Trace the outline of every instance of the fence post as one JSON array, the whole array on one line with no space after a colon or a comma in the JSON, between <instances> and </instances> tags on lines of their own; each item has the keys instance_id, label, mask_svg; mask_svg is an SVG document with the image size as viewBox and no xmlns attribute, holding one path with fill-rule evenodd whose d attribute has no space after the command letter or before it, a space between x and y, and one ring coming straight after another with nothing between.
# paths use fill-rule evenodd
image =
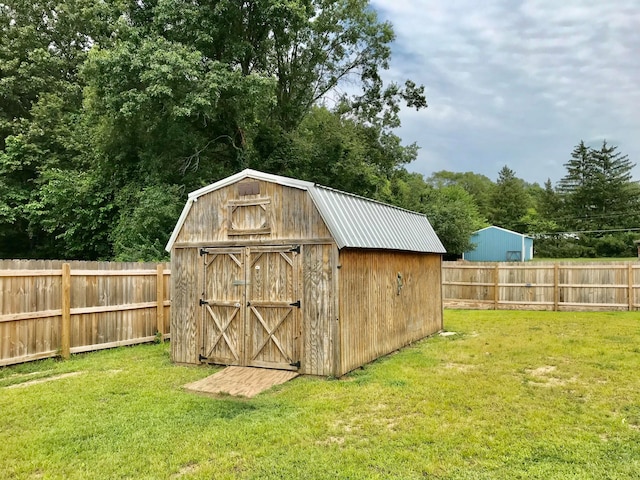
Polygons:
<instances>
[{"instance_id":1,"label":"fence post","mask_svg":"<svg viewBox=\"0 0 640 480\"><path fill-rule=\"evenodd\" d=\"M70 359L70 317L71 303L70 298L71 286L70 263L63 263L62 267L61 304L62 315L61 334L61 355L63 359Z\"/></svg>"},{"instance_id":2,"label":"fence post","mask_svg":"<svg viewBox=\"0 0 640 480\"><path fill-rule=\"evenodd\" d=\"M499 296L499 263L495 263L494 278L494 310L498 310Z\"/></svg>"},{"instance_id":3,"label":"fence post","mask_svg":"<svg viewBox=\"0 0 640 480\"><path fill-rule=\"evenodd\" d=\"M553 300L554 304L553 305L554 311L558 311L559 305L559 267L558 263L554 263L554 283Z\"/></svg>"},{"instance_id":4,"label":"fence post","mask_svg":"<svg viewBox=\"0 0 640 480\"><path fill-rule=\"evenodd\" d=\"M162 336L162 340L164 340L164 282L164 264L158 264L157 267L156 283L157 305L157 330L158 334Z\"/></svg>"}]
</instances>

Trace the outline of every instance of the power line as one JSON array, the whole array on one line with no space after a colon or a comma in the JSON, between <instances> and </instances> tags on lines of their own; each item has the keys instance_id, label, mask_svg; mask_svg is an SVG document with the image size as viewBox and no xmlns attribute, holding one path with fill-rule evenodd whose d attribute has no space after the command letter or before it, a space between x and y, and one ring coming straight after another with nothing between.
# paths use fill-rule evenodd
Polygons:
<instances>
[{"instance_id":1,"label":"power line","mask_svg":"<svg viewBox=\"0 0 640 480\"><path fill-rule=\"evenodd\" d=\"M566 235L586 233L604 233L619 232L623 232L640 231L640 227L632 227L634 228L613 229L591 230L572 231L558 232L536 233L530 235Z\"/></svg>"}]
</instances>

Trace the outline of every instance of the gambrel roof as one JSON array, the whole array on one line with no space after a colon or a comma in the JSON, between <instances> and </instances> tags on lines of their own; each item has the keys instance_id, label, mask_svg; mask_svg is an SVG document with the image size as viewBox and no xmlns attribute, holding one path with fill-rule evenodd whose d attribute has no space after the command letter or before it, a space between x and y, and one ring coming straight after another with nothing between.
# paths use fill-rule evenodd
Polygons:
<instances>
[{"instance_id":1,"label":"gambrel roof","mask_svg":"<svg viewBox=\"0 0 640 480\"><path fill-rule=\"evenodd\" d=\"M425 215L309 182L266 173L250 169L246 169L238 173L195 191L189 194L187 202L166 246L166 250L170 251L189 213L191 206L199 197L247 178L275 183L307 191L332 235L339 249L346 248L356 248L394 250L430 253L447 253Z\"/></svg>"}]
</instances>

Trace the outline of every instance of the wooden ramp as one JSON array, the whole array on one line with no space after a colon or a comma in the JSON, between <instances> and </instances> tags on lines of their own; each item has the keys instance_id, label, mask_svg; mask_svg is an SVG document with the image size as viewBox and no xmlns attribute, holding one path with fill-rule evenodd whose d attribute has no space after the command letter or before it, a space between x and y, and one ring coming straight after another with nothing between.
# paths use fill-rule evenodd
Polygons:
<instances>
[{"instance_id":1,"label":"wooden ramp","mask_svg":"<svg viewBox=\"0 0 640 480\"><path fill-rule=\"evenodd\" d=\"M193 392L211 394L226 394L234 396L242 396L250 398L276 385L281 384L298 376L297 372L259 368L233 366L229 366L223 370L201 380L185 385L185 389Z\"/></svg>"}]
</instances>

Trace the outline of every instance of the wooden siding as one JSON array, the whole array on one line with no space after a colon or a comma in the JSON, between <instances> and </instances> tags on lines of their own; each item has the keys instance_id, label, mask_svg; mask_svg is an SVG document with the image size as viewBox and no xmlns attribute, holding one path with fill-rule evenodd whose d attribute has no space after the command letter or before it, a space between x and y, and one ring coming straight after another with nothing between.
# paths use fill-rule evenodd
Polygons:
<instances>
[{"instance_id":1,"label":"wooden siding","mask_svg":"<svg viewBox=\"0 0 640 480\"><path fill-rule=\"evenodd\" d=\"M382 251L344 250L340 252L339 309L341 361L340 375L442 329L441 255ZM402 285L398 293L398 274L402 275Z\"/></svg>"},{"instance_id":2,"label":"wooden siding","mask_svg":"<svg viewBox=\"0 0 640 480\"><path fill-rule=\"evenodd\" d=\"M573 311L590 310L640 310L640 266L636 263L544 263L538 262L525 264L516 263L444 262L443 269L444 305L450 308L553 310Z\"/></svg>"},{"instance_id":3,"label":"wooden siding","mask_svg":"<svg viewBox=\"0 0 640 480\"><path fill-rule=\"evenodd\" d=\"M245 333L237 343L243 350L249 337L251 357L264 345L260 358L253 358L251 363L281 363L286 368L283 352L267 337L265 328L258 316L268 325L279 316L286 319L275 336L287 353L292 352L301 362L301 373L328 375L332 373L330 328L331 318L336 318L335 309L324 300L324 296L335 298L332 272L335 264L332 252L335 248L329 232L307 191L268 182L247 179L203 195L192 206L177 237L172 253L173 291L172 330L173 334L172 357L174 361L184 363L198 363L201 352L202 309L199 304L203 291L203 259L199 254L199 247L231 247L246 248L246 280L249 284L249 295L256 296L254 307L245 307L246 297L239 312L241 324L256 331ZM277 307L275 303L284 301L284 293L273 290L276 284L263 286L263 291L255 290L261 277L256 277L253 286L251 279L264 268L279 266L279 276L273 278L275 283L286 269L280 268L286 259L279 254L274 257L282 262L264 265L252 264L252 249L278 245L301 245L300 256L292 265L291 277L279 283L294 282L300 287L290 288L291 292L298 291L301 302L301 311ZM249 195L240 195L241 185L258 183L260 192ZM247 363L246 351L238 362ZM265 296L271 291L273 298L268 301ZM253 186L244 191L258 192ZM287 350L285 343L295 348ZM229 335L233 335L236 330L231 329Z\"/></svg>"},{"instance_id":4,"label":"wooden siding","mask_svg":"<svg viewBox=\"0 0 640 480\"><path fill-rule=\"evenodd\" d=\"M174 339L171 343L171 357L174 362L195 364L199 362L198 357L200 350L199 332L202 312L198 302L202 298L203 278L203 262L197 248L177 248L172 252L171 275L172 306L171 313L171 331Z\"/></svg>"},{"instance_id":5,"label":"wooden siding","mask_svg":"<svg viewBox=\"0 0 640 480\"><path fill-rule=\"evenodd\" d=\"M136 263L23 260L0 260L0 366L54 356L152 341L157 331L164 333L169 331L169 272L166 265Z\"/></svg>"},{"instance_id":6,"label":"wooden siding","mask_svg":"<svg viewBox=\"0 0 640 480\"><path fill-rule=\"evenodd\" d=\"M270 244L279 241L296 241L327 239L331 236L307 191L268 182L260 181L260 194L240 196L238 185L247 181L241 181L206 194L199 198L192 206L181 230L176 239L176 246L184 246L189 244L218 246L231 245L245 245L253 243ZM257 231L268 230L268 233L240 234L237 233L253 229ZM255 202L260 205L242 207L243 203ZM234 225L236 231L230 231L229 225Z\"/></svg>"},{"instance_id":7,"label":"wooden siding","mask_svg":"<svg viewBox=\"0 0 640 480\"><path fill-rule=\"evenodd\" d=\"M337 320L336 293L337 281L336 256L337 249L335 245L304 245L302 250L303 260L303 296L302 305L303 321L302 328L303 340L302 373L323 376L336 375L333 351L338 347L334 333Z\"/></svg>"}]
</instances>

